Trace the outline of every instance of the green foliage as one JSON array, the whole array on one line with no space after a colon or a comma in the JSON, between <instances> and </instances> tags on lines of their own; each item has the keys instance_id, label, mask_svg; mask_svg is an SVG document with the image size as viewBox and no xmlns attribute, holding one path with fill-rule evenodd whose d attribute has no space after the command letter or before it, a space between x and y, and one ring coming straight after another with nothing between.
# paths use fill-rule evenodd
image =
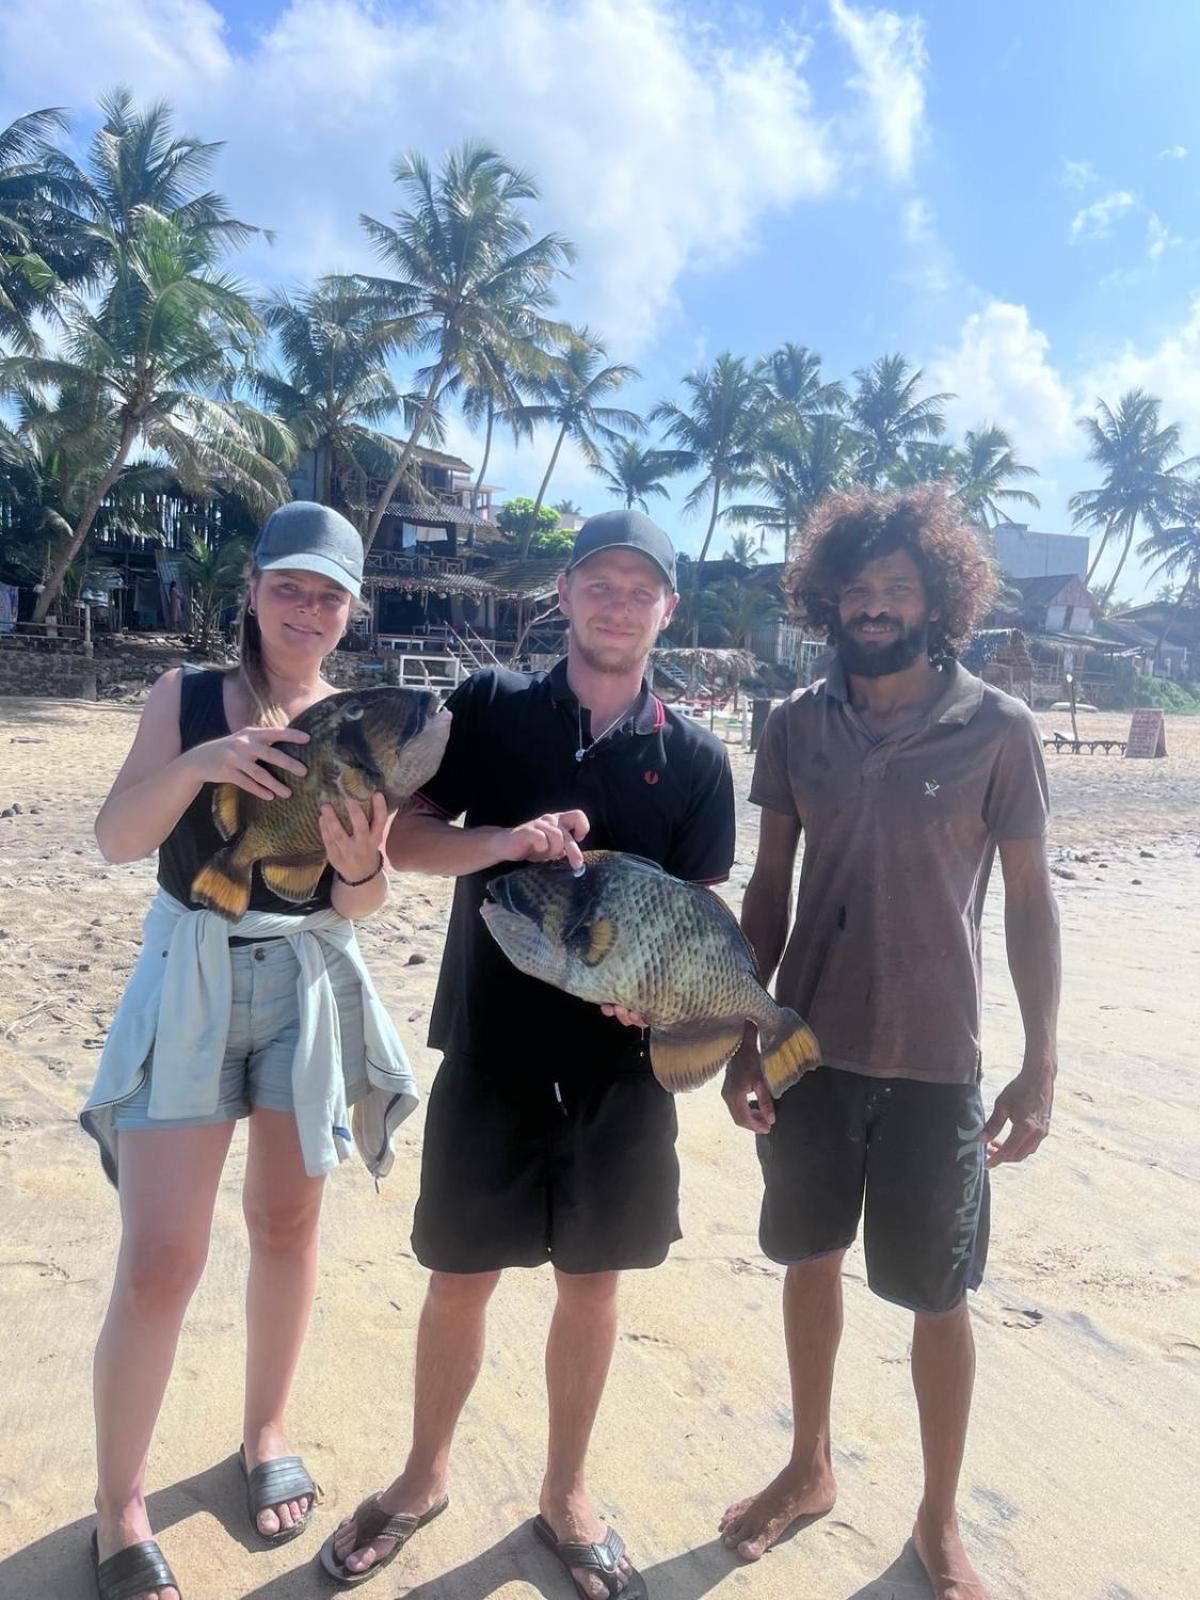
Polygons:
<instances>
[{"instance_id":1,"label":"green foliage","mask_svg":"<svg viewBox=\"0 0 1200 1600\"><path fill-rule=\"evenodd\" d=\"M558 529L558 512L548 507L535 508L535 501L528 497L517 497L508 501L500 510L496 519L498 527L505 533L515 538L539 538Z\"/></svg>"},{"instance_id":2,"label":"green foliage","mask_svg":"<svg viewBox=\"0 0 1200 1600\"><path fill-rule=\"evenodd\" d=\"M1135 706L1158 707L1175 714L1200 715L1200 689L1165 678L1135 675L1133 697Z\"/></svg>"}]
</instances>

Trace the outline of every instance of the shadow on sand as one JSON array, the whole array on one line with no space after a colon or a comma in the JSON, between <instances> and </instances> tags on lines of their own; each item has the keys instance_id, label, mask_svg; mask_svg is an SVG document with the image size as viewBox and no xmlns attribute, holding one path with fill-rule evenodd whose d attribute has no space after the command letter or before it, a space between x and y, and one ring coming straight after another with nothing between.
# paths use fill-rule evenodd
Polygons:
<instances>
[{"instance_id":1,"label":"shadow on sand","mask_svg":"<svg viewBox=\"0 0 1200 1600\"><path fill-rule=\"evenodd\" d=\"M547 1600L573 1600L573 1590L566 1573L536 1539L526 1523L469 1560L409 1589L403 1585L403 1566L398 1562L379 1586L376 1600L403 1595L405 1600L486 1600L506 1585L520 1583ZM91 1517L68 1523L0 1562L0 1596L53 1596L55 1600L93 1600L95 1592L90 1551ZM148 1497L151 1521L170 1559L170 1529L200 1511L213 1517L231 1539L248 1552L262 1549L247 1527L243 1483L235 1458L231 1457ZM642 1570L650 1600L704 1600L744 1565L716 1539ZM333 1524L317 1515L313 1532L297 1543L290 1568L253 1587L252 1562L246 1565L246 1586L236 1590L242 1600L324 1600L341 1591L318 1566L314 1554ZM910 1543L885 1572L847 1596L845 1600L930 1600L930 1585ZM187 1594L187 1572L179 1570L179 1579Z\"/></svg>"}]
</instances>

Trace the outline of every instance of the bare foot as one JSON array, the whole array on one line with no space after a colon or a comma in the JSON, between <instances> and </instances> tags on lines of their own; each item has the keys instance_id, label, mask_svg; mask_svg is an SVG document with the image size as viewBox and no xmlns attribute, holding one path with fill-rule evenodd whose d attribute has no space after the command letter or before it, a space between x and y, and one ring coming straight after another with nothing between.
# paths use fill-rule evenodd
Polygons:
<instances>
[{"instance_id":1,"label":"bare foot","mask_svg":"<svg viewBox=\"0 0 1200 1600\"><path fill-rule=\"evenodd\" d=\"M830 1468L824 1467L814 1473L811 1469L801 1472L789 1465L758 1495L738 1502L727 1508L718 1530L726 1548L735 1549L744 1560L755 1561L770 1549L796 1520L824 1516L836 1502L836 1483Z\"/></svg>"},{"instance_id":2,"label":"bare foot","mask_svg":"<svg viewBox=\"0 0 1200 1600\"><path fill-rule=\"evenodd\" d=\"M110 1516L97 1512L97 1538L100 1564L126 1547L154 1538L144 1501L138 1501L124 1509L121 1513ZM159 1589L152 1589L129 1596L131 1600L179 1600L178 1591L172 1586Z\"/></svg>"},{"instance_id":3,"label":"bare foot","mask_svg":"<svg viewBox=\"0 0 1200 1600\"><path fill-rule=\"evenodd\" d=\"M987 1591L971 1564L961 1540L956 1517L948 1523L931 1524L922 1506L918 1513L912 1536L915 1549L927 1573L936 1600L988 1600Z\"/></svg>"},{"instance_id":4,"label":"bare foot","mask_svg":"<svg viewBox=\"0 0 1200 1600\"><path fill-rule=\"evenodd\" d=\"M562 1495L553 1494L543 1485L539 1507L542 1516L552 1529L560 1542L603 1543L608 1528L599 1517L585 1492ZM609 1588L594 1570L573 1567L568 1570L578 1589L594 1600L608 1600ZM620 1585L616 1593L620 1594L629 1583L632 1565L626 1552L620 1557L617 1568Z\"/></svg>"},{"instance_id":5,"label":"bare foot","mask_svg":"<svg viewBox=\"0 0 1200 1600\"><path fill-rule=\"evenodd\" d=\"M259 1533L269 1537L299 1525L308 1511L310 1503L309 1497L305 1496L263 1509L256 1518ZM244 1449L247 1473L264 1462L292 1454L282 1433L278 1429L268 1427L260 1431L253 1440L247 1439L244 1443Z\"/></svg>"},{"instance_id":6,"label":"bare foot","mask_svg":"<svg viewBox=\"0 0 1200 1600\"><path fill-rule=\"evenodd\" d=\"M378 1503L389 1516L407 1513L422 1517L445 1498L446 1486L444 1481L411 1481L403 1474L378 1495ZM335 1560L350 1572L357 1573L365 1571L390 1554L397 1540L378 1537L361 1546L355 1546L355 1520L352 1512L339 1525L334 1537L333 1552Z\"/></svg>"}]
</instances>

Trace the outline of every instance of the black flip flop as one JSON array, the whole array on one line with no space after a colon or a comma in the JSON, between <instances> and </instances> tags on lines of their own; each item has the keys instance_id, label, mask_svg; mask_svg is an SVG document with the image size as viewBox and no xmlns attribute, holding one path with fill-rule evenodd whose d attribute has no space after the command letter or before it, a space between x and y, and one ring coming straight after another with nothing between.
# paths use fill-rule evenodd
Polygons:
<instances>
[{"instance_id":1,"label":"black flip flop","mask_svg":"<svg viewBox=\"0 0 1200 1600\"><path fill-rule=\"evenodd\" d=\"M596 1575L605 1585L611 1600L647 1600L647 1589L642 1575L631 1566L627 1579L623 1583L618 1564L627 1547L615 1529L608 1527L604 1539L596 1544L573 1541L560 1541L552 1527L545 1518L539 1515L533 1521L533 1528L536 1535L551 1551L567 1570L577 1594L584 1600L592 1600L570 1572L570 1568L580 1568Z\"/></svg>"},{"instance_id":2,"label":"black flip flop","mask_svg":"<svg viewBox=\"0 0 1200 1600\"><path fill-rule=\"evenodd\" d=\"M124 1548L101 1562L99 1558L98 1534L92 1531L92 1551L98 1600L126 1600L145 1592L172 1587L182 1594L178 1583L156 1540L140 1541Z\"/></svg>"},{"instance_id":3,"label":"black flip flop","mask_svg":"<svg viewBox=\"0 0 1200 1600\"><path fill-rule=\"evenodd\" d=\"M395 1548L362 1572L349 1571L334 1555L333 1548L338 1530L329 1536L318 1553L322 1569L344 1587L357 1586L372 1579L395 1559L417 1531L425 1526L447 1509L450 1499L446 1497L424 1514L404 1513L389 1514L379 1504L380 1494L375 1493L359 1504L353 1515L355 1538L354 1549L359 1549L379 1538L396 1540Z\"/></svg>"},{"instance_id":4,"label":"black flip flop","mask_svg":"<svg viewBox=\"0 0 1200 1600\"><path fill-rule=\"evenodd\" d=\"M269 1460L247 1471L244 1446L239 1446L238 1459L246 1484L248 1517L254 1533L261 1539L273 1545L280 1545L291 1541L306 1530L321 1493L299 1457L290 1455ZM276 1510L287 1502L308 1497L309 1507L299 1523L290 1527L282 1527L274 1534L263 1533L258 1527L257 1516L267 1509Z\"/></svg>"}]
</instances>

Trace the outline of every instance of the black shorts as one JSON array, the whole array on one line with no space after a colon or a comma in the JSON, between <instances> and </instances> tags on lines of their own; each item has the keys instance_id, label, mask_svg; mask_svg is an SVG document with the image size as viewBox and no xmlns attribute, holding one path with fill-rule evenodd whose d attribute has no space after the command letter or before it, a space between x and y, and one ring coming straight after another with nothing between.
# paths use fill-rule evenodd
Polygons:
<instances>
[{"instance_id":1,"label":"black shorts","mask_svg":"<svg viewBox=\"0 0 1200 1600\"><path fill-rule=\"evenodd\" d=\"M411 1241L418 1261L432 1271L471 1273L549 1263L566 1272L579 1274L659 1266L680 1234L678 1219L679 1168L675 1150L677 1122L673 1097L661 1087L643 1060L632 1071L446 1057L429 1094L424 1133L420 1190Z\"/></svg>"},{"instance_id":2,"label":"black shorts","mask_svg":"<svg viewBox=\"0 0 1200 1600\"><path fill-rule=\"evenodd\" d=\"M806 1075L777 1101L775 1125L757 1144L766 1186L760 1222L760 1245L769 1259L791 1266L849 1247L862 1214L868 1284L877 1295L920 1313L947 1313L982 1281L989 1234L989 1191L980 1134L985 1119L978 1084L947 1084L869 1076L824 1066Z\"/></svg>"}]
</instances>

